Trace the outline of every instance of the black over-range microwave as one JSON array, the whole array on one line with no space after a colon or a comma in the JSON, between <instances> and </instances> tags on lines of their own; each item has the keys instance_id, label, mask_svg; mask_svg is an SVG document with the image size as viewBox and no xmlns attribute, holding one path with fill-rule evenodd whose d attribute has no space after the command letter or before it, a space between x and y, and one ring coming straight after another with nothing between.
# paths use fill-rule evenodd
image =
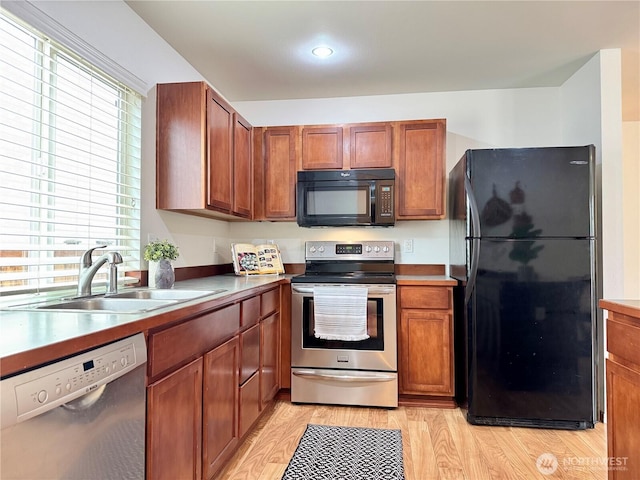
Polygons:
<instances>
[{"instance_id":1,"label":"black over-range microwave","mask_svg":"<svg viewBox=\"0 0 640 480\"><path fill-rule=\"evenodd\" d=\"M362 169L360 170L333 170L301 171L297 173L297 222L299 226L305 227L328 226L392 226L395 222L394 198L395 194L395 169Z\"/></svg>"}]
</instances>

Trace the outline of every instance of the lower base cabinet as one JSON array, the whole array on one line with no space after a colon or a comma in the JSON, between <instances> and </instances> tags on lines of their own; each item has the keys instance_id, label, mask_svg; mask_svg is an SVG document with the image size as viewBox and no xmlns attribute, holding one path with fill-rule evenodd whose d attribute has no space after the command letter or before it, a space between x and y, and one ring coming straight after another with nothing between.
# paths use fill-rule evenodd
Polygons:
<instances>
[{"instance_id":1,"label":"lower base cabinet","mask_svg":"<svg viewBox=\"0 0 640 480\"><path fill-rule=\"evenodd\" d=\"M238 428L238 389L239 367L239 341L237 336L204 355L203 390L203 462L206 479L210 478L221 469L225 462L234 452L239 439Z\"/></svg>"},{"instance_id":2,"label":"lower base cabinet","mask_svg":"<svg viewBox=\"0 0 640 480\"><path fill-rule=\"evenodd\" d=\"M147 423L147 444L153 446L147 450L146 478L156 480L201 479L202 409L202 392L203 360L199 358L160 380L148 386L147 397L148 406Z\"/></svg>"},{"instance_id":3,"label":"lower base cabinet","mask_svg":"<svg viewBox=\"0 0 640 480\"><path fill-rule=\"evenodd\" d=\"M260 396L260 374L257 372L240 387L240 402L239 434L241 438L245 435L259 416L261 411Z\"/></svg>"},{"instance_id":4,"label":"lower base cabinet","mask_svg":"<svg viewBox=\"0 0 640 480\"><path fill-rule=\"evenodd\" d=\"M261 392L260 400L262 409L274 398L280 387L279 377L280 369L280 317L279 313L275 313L261 321L260 326L261 350L260 370Z\"/></svg>"},{"instance_id":5,"label":"lower base cabinet","mask_svg":"<svg viewBox=\"0 0 640 480\"><path fill-rule=\"evenodd\" d=\"M258 293L260 309L256 309L255 292L247 299L166 328L148 332L149 356L147 398L147 444L146 479L151 480L210 480L215 478L238 448L242 438L251 428L279 389L280 287Z\"/></svg>"},{"instance_id":6,"label":"lower base cabinet","mask_svg":"<svg viewBox=\"0 0 640 480\"><path fill-rule=\"evenodd\" d=\"M452 287L447 285L439 286L425 286L411 285L398 287L399 337L399 393L405 395L430 397L454 406L454 372Z\"/></svg>"}]
</instances>

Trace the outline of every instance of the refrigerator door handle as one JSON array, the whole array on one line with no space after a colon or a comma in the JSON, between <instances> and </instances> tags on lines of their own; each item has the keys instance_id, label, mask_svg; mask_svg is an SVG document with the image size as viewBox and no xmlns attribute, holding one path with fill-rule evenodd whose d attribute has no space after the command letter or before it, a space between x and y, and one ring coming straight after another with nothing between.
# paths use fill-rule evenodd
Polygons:
<instances>
[{"instance_id":1,"label":"refrigerator door handle","mask_svg":"<svg viewBox=\"0 0 640 480\"><path fill-rule=\"evenodd\" d=\"M473 232L472 230L470 269L468 273L468 279L465 292L465 306L469 301L475 287L479 258L480 242L478 237L481 237L480 216L479 211L470 179L465 173L464 178L465 190L467 195L469 207L469 213L472 223Z\"/></svg>"},{"instance_id":2,"label":"refrigerator door handle","mask_svg":"<svg viewBox=\"0 0 640 480\"><path fill-rule=\"evenodd\" d=\"M472 223L473 230L471 236L477 238L481 237L480 214L471 183L469 178L466 174L464 177L464 182L470 210L470 215Z\"/></svg>"},{"instance_id":3,"label":"refrigerator door handle","mask_svg":"<svg viewBox=\"0 0 640 480\"><path fill-rule=\"evenodd\" d=\"M469 301L475 286L477 274L479 258L480 242L479 238L473 238L471 244L471 256L470 269L467 283L465 291L465 305L467 305Z\"/></svg>"}]
</instances>

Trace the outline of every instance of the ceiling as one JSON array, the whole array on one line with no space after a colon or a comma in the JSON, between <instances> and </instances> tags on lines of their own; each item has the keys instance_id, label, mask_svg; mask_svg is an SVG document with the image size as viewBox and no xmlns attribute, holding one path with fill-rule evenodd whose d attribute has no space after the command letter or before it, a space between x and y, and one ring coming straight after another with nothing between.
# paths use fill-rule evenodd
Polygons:
<instances>
[{"instance_id":1,"label":"ceiling","mask_svg":"<svg viewBox=\"0 0 640 480\"><path fill-rule=\"evenodd\" d=\"M127 0L128 5L230 101L272 100L488 89L559 86L600 49L622 48L623 120L640 120L640 1L379 1L149 1ZM310 54L311 48L321 44L329 45L336 53L322 61Z\"/></svg>"}]
</instances>

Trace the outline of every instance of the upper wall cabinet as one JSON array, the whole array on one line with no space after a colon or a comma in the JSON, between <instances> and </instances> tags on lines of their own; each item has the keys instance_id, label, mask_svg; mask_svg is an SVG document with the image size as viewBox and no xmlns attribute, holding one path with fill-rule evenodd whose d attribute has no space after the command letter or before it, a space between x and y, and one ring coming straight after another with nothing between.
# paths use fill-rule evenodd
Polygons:
<instances>
[{"instance_id":1,"label":"upper wall cabinet","mask_svg":"<svg viewBox=\"0 0 640 480\"><path fill-rule=\"evenodd\" d=\"M300 150L299 143L299 127L265 127L254 129L254 167L255 171L254 191L256 192L254 206L254 219L259 220L284 221L295 221L296 217L295 204L295 194L297 171L297 160Z\"/></svg>"},{"instance_id":2,"label":"upper wall cabinet","mask_svg":"<svg viewBox=\"0 0 640 480\"><path fill-rule=\"evenodd\" d=\"M396 170L396 190L397 194L396 213L397 220L443 219L445 215L444 187L445 183L445 155L446 119L395 122L394 161L394 166Z\"/></svg>"},{"instance_id":3,"label":"upper wall cabinet","mask_svg":"<svg viewBox=\"0 0 640 480\"><path fill-rule=\"evenodd\" d=\"M235 219L239 217L250 219L252 215L252 139L252 126L241 117L214 91L203 82L163 84L157 85L157 112L156 208L161 209L179 211L196 215Z\"/></svg>"},{"instance_id":4,"label":"upper wall cabinet","mask_svg":"<svg viewBox=\"0 0 640 480\"><path fill-rule=\"evenodd\" d=\"M386 123L356 124L337 126L302 126L302 151L301 170L325 169L388 168L392 166L392 124Z\"/></svg>"}]
</instances>

